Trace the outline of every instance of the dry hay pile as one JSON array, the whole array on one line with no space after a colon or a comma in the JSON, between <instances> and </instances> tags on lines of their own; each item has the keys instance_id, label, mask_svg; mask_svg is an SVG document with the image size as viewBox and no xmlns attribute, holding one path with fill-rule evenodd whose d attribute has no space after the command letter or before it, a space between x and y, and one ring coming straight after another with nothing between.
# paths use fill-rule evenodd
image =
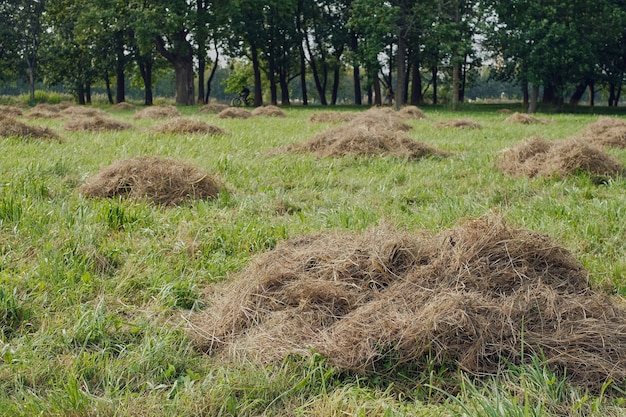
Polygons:
<instances>
[{"instance_id":1,"label":"dry hay pile","mask_svg":"<svg viewBox=\"0 0 626 417\"><path fill-rule=\"evenodd\" d=\"M225 130L219 127L210 124L203 121L184 117L178 117L156 128L156 131L160 133L171 134L192 134L196 133L214 135L224 135L228 133Z\"/></svg>"},{"instance_id":2,"label":"dry hay pile","mask_svg":"<svg viewBox=\"0 0 626 417\"><path fill-rule=\"evenodd\" d=\"M211 103L204 105L200 108L199 112L202 113L218 113L225 109L229 107L228 105L219 103Z\"/></svg>"},{"instance_id":3,"label":"dry hay pile","mask_svg":"<svg viewBox=\"0 0 626 417\"><path fill-rule=\"evenodd\" d=\"M52 130L46 127L32 126L21 122L9 116L0 117L0 137L15 137L27 140L34 139L55 140L53 141L63 142L62 138Z\"/></svg>"},{"instance_id":4,"label":"dry hay pile","mask_svg":"<svg viewBox=\"0 0 626 417\"><path fill-rule=\"evenodd\" d=\"M341 111L323 111L321 112L317 112L313 114L309 117L309 122L314 123L327 123L348 122L352 120L359 114L355 112Z\"/></svg>"},{"instance_id":5,"label":"dry hay pile","mask_svg":"<svg viewBox=\"0 0 626 417\"><path fill-rule=\"evenodd\" d=\"M91 177L80 187L79 191L88 197L101 198L109 198L119 196L131 199L146 199L160 205L168 206L177 205L193 199L206 199L215 198L222 188L218 181L194 167L179 161L155 157L140 157L117 162L105 168L95 175Z\"/></svg>"},{"instance_id":6,"label":"dry hay pile","mask_svg":"<svg viewBox=\"0 0 626 417\"><path fill-rule=\"evenodd\" d=\"M274 105L266 105L268 106L263 106L255 108L252 112L252 116L259 116L280 117L286 117L286 113L278 107Z\"/></svg>"},{"instance_id":7,"label":"dry hay pile","mask_svg":"<svg viewBox=\"0 0 626 417\"><path fill-rule=\"evenodd\" d=\"M600 146L615 147L626 148L626 120L612 117L600 117L597 122L590 124L578 135L585 140L596 144Z\"/></svg>"},{"instance_id":8,"label":"dry hay pile","mask_svg":"<svg viewBox=\"0 0 626 417\"><path fill-rule=\"evenodd\" d=\"M513 112L512 110L505 108L500 109L496 110L496 113L503 114L512 114Z\"/></svg>"},{"instance_id":9,"label":"dry hay pile","mask_svg":"<svg viewBox=\"0 0 626 417\"><path fill-rule=\"evenodd\" d=\"M547 124L547 121L537 118L528 114L516 112L510 116L505 119L505 122L511 123L528 124Z\"/></svg>"},{"instance_id":10,"label":"dry hay pile","mask_svg":"<svg viewBox=\"0 0 626 417\"><path fill-rule=\"evenodd\" d=\"M289 239L258 258L232 281L214 293L210 309L191 317L189 330L197 348L209 354L226 358L244 355L263 361L279 360L289 353L308 355L313 348L341 369L362 374L387 372L394 369L418 367L428 357L478 375L493 374L510 363L519 363L535 353L557 372L563 372L575 383L597 390L609 377L620 381L626 378L626 308L620 300L592 292L588 285L587 274L570 252L551 241L547 236L509 226L499 216L489 215L434 235L409 235L384 226L358 234L351 232L333 232Z\"/></svg>"},{"instance_id":11,"label":"dry hay pile","mask_svg":"<svg viewBox=\"0 0 626 417\"><path fill-rule=\"evenodd\" d=\"M0 105L0 116L16 117L20 117L23 116L23 112L21 108L14 106L12 106Z\"/></svg>"},{"instance_id":12,"label":"dry hay pile","mask_svg":"<svg viewBox=\"0 0 626 417\"><path fill-rule=\"evenodd\" d=\"M452 120L444 121L436 123L434 126L438 128L449 128L470 129L480 129L483 127L479 123L466 119L454 119Z\"/></svg>"},{"instance_id":13,"label":"dry hay pile","mask_svg":"<svg viewBox=\"0 0 626 417\"><path fill-rule=\"evenodd\" d=\"M427 118L427 117L422 110L417 107L418 106L408 105L410 106L405 106L400 109L399 111L400 115L408 119L423 119Z\"/></svg>"},{"instance_id":14,"label":"dry hay pile","mask_svg":"<svg viewBox=\"0 0 626 417\"><path fill-rule=\"evenodd\" d=\"M72 117L76 116L93 117L106 117L108 114L104 111L100 109L96 108L81 106L71 106L64 109L59 112L64 116L68 116Z\"/></svg>"},{"instance_id":15,"label":"dry hay pile","mask_svg":"<svg viewBox=\"0 0 626 417\"><path fill-rule=\"evenodd\" d=\"M135 110L136 108L136 106L130 103L126 102L119 102L110 107L112 108L110 109L117 110Z\"/></svg>"},{"instance_id":16,"label":"dry hay pile","mask_svg":"<svg viewBox=\"0 0 626 417\"><path fill-rule=\"evenodd\" d=\"M159 105L155 106L150 106L143 109L135 113L134 119L165 119L169 118L180 117L181 115L179 111L176 107L169 105Z\"/></svg>"},{"instance_id":17,"label":"dry hay pile","mask_svg":"<svg viewBox=\"0 0 626 417\"><path fill-rule=\"evenodd\" d=\"M496 161L496 166L504 172L513 175L525 175L530 177L539 176L555 176L560 178L582 172L600 176L619 176L625 173L624 167L619 160L608 154L600 147L580 139L574 138L552 142L547 141L539 137L533 137L522 142L516 147L502 151Z\"/></svg>"},{"instance_id":18,"label":"dry hay pile","mask_svg":"<svg viewBox=\"0 0 626 417\"><path fill-rule=\"evenodd\" d=\"M391 108L383 107L373 107L360 113L347 124L351 126L364 126L377 129L395 131L407 131L411 129L410 125L406 124L407 118L403 115Z\"/></svg>"},{"instance_id":19,"label":"dry hay pile","mask_svg":"<svg viewBox=\"0 0 626 417\"><path fill-rule=\"evenodd\" d=\"M81 118L70 121L65 124L64 129L70 131L93 131L97 132L112 131L118 131L130 129L133 125L121 121L115 120L109 117L97 115L89 118Z\"/></svg>"},{"instance_id":20,"label":"dry hay pile","mask_svg":"<svg viewBox=\"0 0 626 417\"><path fill-rule=\"evenodd\" d=\"M216 117L223 118L235 118L246 119L251 117L252 113L246 109L234 107L228 107L218 113Z\"/></svg>"},{"instance_id":21,"label":"dry hay pile","mask_svg":"<svg viewBox=\"0 0 626 417\"><path fill-rule=\"evenodd\" d=\"M30 110L27 115L28 118L42 118L49 119L60 118L62 117L61 112L65 107L61 105L53 105L45 103L39 103Z\"/></svg>"}]
</instances>

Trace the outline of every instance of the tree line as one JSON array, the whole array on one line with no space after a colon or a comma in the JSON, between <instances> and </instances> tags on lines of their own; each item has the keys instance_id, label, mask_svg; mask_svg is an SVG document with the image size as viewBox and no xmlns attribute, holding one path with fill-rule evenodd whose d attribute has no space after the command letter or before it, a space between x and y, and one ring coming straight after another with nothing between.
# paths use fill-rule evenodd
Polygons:
<instances>
[{"instance_id":1,"label":"tree line","mask_svg":"<svg viewBox=\"0 0 626 417\"><path fill-rule=\"evenodd\" d=\"M613 106L619 102L626 66L626 0L206 0L4 0L0 7L0 81L27 78L32 101L36 82L67 86L81 103L89 102L92 85L104 83L110 103L126 101L125 81L129 76L143 87L145 105L152 104L154 78L167 67L175 74L176 105L189 105L210 100L213 76L220 62L229 62L235 70L229 82L233 89L251 82L255 105L261 105L264 92L273 104L291 104L290 84L298 83L299 101L306 106L313 95L323 105L336 104L340 80L349 71L354 85L353 103L381 104L385 90L393 92L396 106L424 104L426 90L435 104L443 82L452 106L463 101L467 80L475 69L488 65L494 78L519 83L526 108L533 113L539 100L561 107L565 100L577 105L587 90L592 101L599 87L608 92L608 105Z\"/></svg>"}]
</instances>

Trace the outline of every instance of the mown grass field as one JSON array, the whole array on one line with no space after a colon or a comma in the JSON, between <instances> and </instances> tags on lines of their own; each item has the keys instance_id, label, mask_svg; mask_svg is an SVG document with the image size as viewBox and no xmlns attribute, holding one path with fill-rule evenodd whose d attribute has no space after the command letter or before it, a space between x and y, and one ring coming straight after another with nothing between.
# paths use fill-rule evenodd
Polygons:
<instances>
[{"instance_id":1,"label":"mown grass field","mask_svg":"<svg viewBox=\"0 0 626 417\"><path fill-rule=\"evenodd\" d=\"M479 380L456 371L433 366L421 370L421 379L401 382L359 377L338 371L319 356L304 359L291 357L283 362L264 366L245 361L229 365L194 350L185 329L190 312L206 308L207 296L215 284L230 279L256 256L274 248L281 240L307 233L344 229L360 231L384 222L410 232L442 230L497 209L510 224L546 234L573 253L589 273L593 288L620 296L626 294L626 178L614 178L600 183L583 174L562 179L511 177L493 167L498 152L534 135L553 141L570 137L599 118L596 114L539 114L549 125L523 125L503 123L507 116L478 106L455 112L425 107L427 119L410 121L410 137L454 154L449 157L411 161L388 157L351 157L319 159L309 154L270 154L273 148L306 140L332 125L308 122L309 116L321 108L286 108L286 118L218 119L215 115L198 113L198 106L178 109L186 116L201 119L227 130L231 135L159 134L150 129L164 120L133 120L133 110L116 111L102 106L116 119L134 124L131 130L116 132L70 132L63 130L64 119L35 119L26 123L50 127L67 139L62 143L12 138L0 138L0 415L139 416L266 416L573 415L626 415L626 387L621 380L591 395L548 370L539 361ZM229 189L217 199L168 208L120 199L87 199L76 190L87 178L116 161L138 156L161 156L185 161L219 178ZM483 125L478 131L434 127L435 122L467 117ZM626 165L626 149L606 149Z\"/></svg>"}]
</instances>

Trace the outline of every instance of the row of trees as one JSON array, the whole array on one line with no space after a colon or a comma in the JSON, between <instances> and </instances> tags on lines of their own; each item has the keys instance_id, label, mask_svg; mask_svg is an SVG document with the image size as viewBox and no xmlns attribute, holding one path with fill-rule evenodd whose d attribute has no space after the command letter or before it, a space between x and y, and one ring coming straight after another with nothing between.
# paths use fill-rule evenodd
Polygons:
<instances>
[{"instance_id":1,"label":"row of trees","mask_svg":"<svg viewBox=\"0 0 626 417\"><path fill-rule=\"evenodd\" d=\"M153 80L162 68L174 68L177 105L189 105L209 100L213 75L224 57L250 72L235 70L231 86L251 82L256 105L260 105L266 85L271 103L290 104L290 84L298 81L302 104L307 104L312 94L323 104L336 104L341 75L350 70L353 79L355 104L362 104L365 95L369 103L379 104L384 88L394 89L396 106L423 103L426 89L436 104L440 83L445 81L452 105L464 100L466 80L473 69L489 63L495 77L519 82L529 111L536 109L540 90L544 101L562 106L566 92L573 92L569 101L576 104L588 88L592 94L599 86L609 91L609 105L617 105L626 67L626 0L189 0L4 0L0 8L0 48L0 80L28 77L32 96L37 79L52 85L62 83L70 87L81 103L89 102L90 88L96 83L105 83L111 103L125 101L125 81L130 74L143 84L146 104L151 104ZM314 91L309 91L306 80L313 78Z\"/></svg>"}]
</instances>

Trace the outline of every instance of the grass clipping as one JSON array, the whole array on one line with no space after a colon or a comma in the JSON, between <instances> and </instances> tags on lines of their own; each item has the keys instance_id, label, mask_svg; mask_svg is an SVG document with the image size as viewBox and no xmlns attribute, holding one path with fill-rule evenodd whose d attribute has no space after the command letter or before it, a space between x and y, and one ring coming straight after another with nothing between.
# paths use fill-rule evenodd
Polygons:
<instances>
[{"instance_id":1,"label":"grass clipping","mask_svg":"<svg viewBox=\"0 0 626 417\"><path fill-rule=\"evenodd\" d=\"M532 137L509 149L502 151L496 161L496 166L505 173L516 176L523 175L531 177L540 176L548 177L553 176L561 178L566 176L584 172L594 176L622 176L626 171L620 161L607 153L599 146L583 139L573 138L551 142L539 137Z\"/></svg>"},{"instance_id":2,"label":"grass clipping","mask_svg":"<svg viewBox=\"0 0 626 417\"><path fill-rule=\"evenodd\" d=\"M572 255L544 235L508 226L499 215L491 214L434 235L427 234L409 235L384 226L361 233L333 232L289 239L258 258L232 281L214 292L211 308L192 317L189 329L197 348L212 355L236 359L242 356L267 362L281 359L291 353L307 355L316 350L342 370L361 374L388 374L418 368L428 358L478 375L493 374L509 363L519 363L536 353L551 367L579 385L597 389L609 378L626 379L626 309L617 299L595 293L588 286L587 274Z\"/></svg>"},{"instance_id":3,"label":"grass clipping","mask_svg":"<svg viewBox=\"0 0 626 417\"><path fill-rule=\"evenodd\" d=\"M176 160L156 157L141 157L116 162L90 178L80 187L79 191L88 197L101 198L109 198L119 196L131 199L146 199L160 205L168 206L179 205L190 200L216 198L222 188L218 181L192 166Z\"/></svg>"},{"instance_id":4,"label":"grass clipping","mask_svg":"<svg viewBox=\"0 0 626 417\"><path fill-rule=\"evenodd\" d=\"M293 144L283 149L287 152L310 152L319 157L340 157L350 155L377 156L388 155L416 160L430 155L437 156L446 156L450 154L423 143L414 140L404 133L412 128L406 124L407 117L395 111L385 108L372 108L351 119L348 123L335 127L319 133L306 142Z\"/></svg>"}]
</instances>

